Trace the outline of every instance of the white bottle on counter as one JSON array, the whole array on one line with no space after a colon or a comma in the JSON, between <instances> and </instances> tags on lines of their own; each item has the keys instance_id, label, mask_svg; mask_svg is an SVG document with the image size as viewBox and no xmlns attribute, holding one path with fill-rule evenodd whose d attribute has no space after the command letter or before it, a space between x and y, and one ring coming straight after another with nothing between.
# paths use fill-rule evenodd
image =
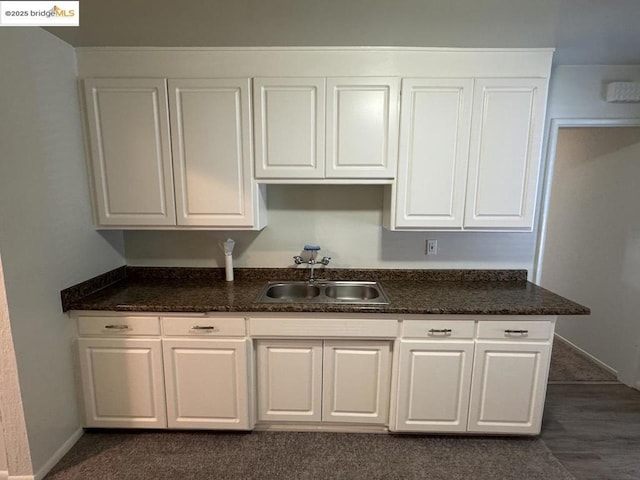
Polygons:
<instances>
[{"instance_id":1,"label":"white bottle on counter","mask_svg":"<svg viewBox=\"0 0 640 480\"><path fill-rule=\"evenodd\" d=\"M234 281L233 266L233 261L232 254L235 244L234 240L229 238L224 242L223 247L225 255L225 273L226 281Z\"/></svg>"},{"instance_id":2,"label":"white bottle on counter","mask_svg":"<svg viewBox=\"0 0 640 480\"><path fill-rule=\"evenodd\" d=\"M225 269L226 281L233 281L234 279L233 266L233 259L231 254L225 254Z\"/></svg>"}]
</instances>

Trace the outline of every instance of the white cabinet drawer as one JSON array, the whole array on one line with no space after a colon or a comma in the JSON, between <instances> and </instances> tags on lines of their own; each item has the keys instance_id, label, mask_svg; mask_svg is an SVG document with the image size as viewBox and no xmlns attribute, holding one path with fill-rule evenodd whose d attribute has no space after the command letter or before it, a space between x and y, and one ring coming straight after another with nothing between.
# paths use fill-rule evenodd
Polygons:
<instances>
[{"instance_id":1,"label":"white cabinet drawer","mask_svg":"<svg viewBox=\"0 0 640 480\"><path fill-rule=\"evenodd\" d=\"M402 333L402 337L423 338L433 339L444 338L464 338L473 339L475 331L475 322L472 320L406 320L403 322Z\"/></svg>"},{"instance_id":2,"label":"white cabinet drawer","mask_svg":"<svg viewBox=\"0 0 640 480\"><path fill-rule=\"evenodd\" d=\"M163 331L165 336L192 336L196 335L213 336L245 336L246 332L244 317L162 317L162 323Z\"/></svg>"},{"instance_id":3,"label":"white cabinet drawer","mask_svg":"<svg viewBox=\"0 0 640 480\"><path fill-rule=\"evenodd\" d=\"M374 338L393 338L397 336L398 328L396 319L352 319L330 318L324 319L302 318L250 318L250 334L255 337L351 337Z\"/></svg>"},{"instance_id":4,"label":"white cabinet drawer","mask_svg":"<svg viewBox=\"0 0 640 480\"><path fill-rule=\"evenodd\" d=\"M160 335L160 327L158 317L152 316L78 316L78 331L81 336L90 335L113 336L130 336L153 335Z\"/></svg>"},{"instance_id":5,"label":"white cabinet drawer","mask_svg":"<svg viewBox=\"0 0 640 480\"><path fill-rule=\"evenodd\" d=\"M551 322L545 321L480 321L478 325L478 339L493 339L516 340L520 339L527 340L546 340L550 338L552 333L552 327Z\"/></svg>"}]
</instances>

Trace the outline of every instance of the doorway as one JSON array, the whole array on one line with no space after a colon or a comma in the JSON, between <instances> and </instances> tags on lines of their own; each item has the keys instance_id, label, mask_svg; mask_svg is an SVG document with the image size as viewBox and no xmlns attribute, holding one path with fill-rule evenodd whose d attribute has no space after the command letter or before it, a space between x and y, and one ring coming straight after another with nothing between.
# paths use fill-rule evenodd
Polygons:
<instances>
[{"instance_id":1,"label":"doorway","mask_svg":"<svg viewBox=\"0 0 640 480\"><path fill-rule=\"evenodd\" d=\"M564 317L558 322L557 334L616 373L621 382L640 389L640 121L568 121L554 120L551 126L549 146L549 164L545 187L545 201L540 228L535 280L539 284L592 308L590 317Z\"/></svg>"}]
</instances>

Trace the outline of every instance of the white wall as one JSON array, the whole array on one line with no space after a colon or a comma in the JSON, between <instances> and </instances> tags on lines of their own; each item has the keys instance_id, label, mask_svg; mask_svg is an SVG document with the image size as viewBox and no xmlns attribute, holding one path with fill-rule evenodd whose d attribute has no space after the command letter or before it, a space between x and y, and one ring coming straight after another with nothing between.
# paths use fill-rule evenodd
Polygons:
<instances>
[{"instance_id":1,"label":"white wall","mask_svg":"<svg viewBox=\"0 0 640 480\"><path fill-rule=\"evenodd\" d=\"M124 264L122 238L119 232L101 234L92 229L79 110L75 82L76 71L74 49L40 28L1 28L0 33L0 167L0 248L3 260L10 317L34 471L41 469L52 456L80 427L74 388L71 345L72 331L70 322L61 311L59 293L61 289Z\"/></svg>"},{"instance_id":2,"label":"white wall","mask_svg":"<svg viewBox=\"0 0 640 480\"><path fill-rule=\"evenodd\" d=\"M584 246L591 239L579 239L567 229L567 237L562 245L554 242L562 240L562 236L553 233L546 227L552 219L550 212L556 201L550 193L551 180L557 181L552 163L555 153L555 131L549 127L554 121L567 125L585 123L614 125L640 121L640 103L607 103L604 99L606 84L615 81L640 81L640 65L574 65L554 67L551 75L547 116L548 132L545 165L543 174L546 179L543 197L541 201L541 215L533 277L535 282L595 309L592 318L560 318L557 329L563 336L600 360L619 371L620 378L630 385L640 380L640 372L633 373L633 350L627 350L625 361L620 359L617 344L628 341L628 331L609 330L607 342L598 342L603 329L616 319L624 307L618 312L605 318L598 303L590 296L592 285L585 285L593 275L585 277L581 271L569 268L569 262L579 264L580 268L589 268L605 254L592 251L584 252ZM562 222L568 224L585 220L583 208L575 199L572 207L569 203L564 203ZM583 176L566 175L552 191L561 196L563 191L585 188ZM610 270L611 265L605 262L603 273L618 278L621 273ZM605 192L606 175L602 183L593 187L599 192ZM617 186L610 192L606 190L606 195L612 194L611 202L616 202ZM569 239L575 239L583 249L575 249ZM617 295L614 282L610 288L613 296ZM606 173L622 175L622 170ZM575 259L579 251L582 255L579 261ZM560 267L567 267L560 276ZM585 165L583 171L588 172L590 168ZM601 235L608 235L603 227ZM635 341L640 343L640 337L636 336ZM613 208L614 203L609 203L609 208ZM621 234L617 229L612 234ZM598 273L594 267L592 274ZM606 259L612 254L606 253ZM619 218L618 213L612 218Z\"/></svg>"},{"instance_id":3,"label":"white wall","mask_svg":"<svg viewBox=\"0 0 640 480\"><path fill-rule=\"evenodd\" d=\"M290 0L235 0L231 2L196 0L181 3L178 9L173 0L155 0L152 8L133 7L129 0L86 1L82 7L82 17L79 28L51 28L55 33L77 46L347 46L376 45L446 47L557 47L556 62L567 64L632 64L640 62L637 19L640 15L640 6L637 0L618 0L611 2L600 0L452 0L352 0L346 1ZM126 12L113 21L113 11Z\"/></svg>"},{"instance_id":4,"label":"white wall","mask_svg":"<svg viewBox=\"0 0 640 480\"><path fill-rule=\"evenodd\" d=\"M547 119L566 118L640 118L640 103L608 103L604 100L605 84L615 81L640 81L640 65L585 65L583 66L560 66L553 68L549 88Z\"/></svg>"},{"instance_id":5,"label":"white wall","mask_svg":"<svg viewBox=\"0 0 640 480\"><path fill-rule=\"evenodd\" d=\"M305 243L318 243L322 248L321 255L332 256L331 267L388 268L532 268L535 235L531 233L426 232L389 232L381 227L382 219L383 186L268 185L268 226L261 232L165 232L141 231L125 232L125 240L127 263L131 265L184 266L224 266L223 252L220 243L230 236L237 242L234 252L235 266L268 267L284 267L292 265L292 256L299 254ZM438 239L438 255L426 257L425 252L425 239Z\"/></svg>"},{"instance_id":6,"label":"white wall","mask_svg":"<svg viewBox=\"0 0 640 480\"><path fill-rule=\"evenodd\" d=\"M588 317L563 317L557 326L558 333L616 370L621 381L633 386L638 379L640 355L640 324L638 317L640 310L640 217L638 213L640 194L637 183L640 176L640 127L632 128L563 128L559 130L541 278L541 285L590 307L593 313Z\"/></svg>"}]
</instances>

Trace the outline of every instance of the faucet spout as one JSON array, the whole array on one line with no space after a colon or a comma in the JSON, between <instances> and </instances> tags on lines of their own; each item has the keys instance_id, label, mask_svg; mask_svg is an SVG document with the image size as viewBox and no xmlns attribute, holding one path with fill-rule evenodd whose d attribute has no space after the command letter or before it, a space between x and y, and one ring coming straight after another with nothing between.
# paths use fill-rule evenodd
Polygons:
<instances>
[{"instance_id":1,"label":"faucet spout","mask_svg":"<svg viewBox=\"0 0 640 480\"><path fill-rule=\"evenodd\" d=\"M305 252L309 252L308 260L303 260L302 256L298 255L293 257L295 263L298 265L305 263L309 265L310 274L308 280L311 284L316 281L314 274L315 269L318 264L321 264L325 266L329 264L331 257L323 257L320 261L316 261L316 256L321 247L317 246L305 245L304 250Z\"/></svg>"}]
</instances>

